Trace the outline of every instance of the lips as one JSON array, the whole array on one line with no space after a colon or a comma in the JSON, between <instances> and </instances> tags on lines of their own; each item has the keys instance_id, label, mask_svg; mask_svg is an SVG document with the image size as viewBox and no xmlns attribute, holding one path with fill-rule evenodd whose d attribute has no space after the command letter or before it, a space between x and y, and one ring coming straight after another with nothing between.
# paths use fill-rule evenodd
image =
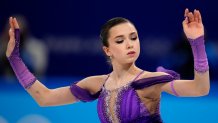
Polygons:
<instances>
[{"instance_id":1,"label":"lips","mask_svg":"<svg viewBox=\"0 0 218 123\"><path fill-rule=\"evenodd\" d=\"M127 53L127 55L134 54L135 54L135 51L131 51Z\"/></svg>"}]
</instances>

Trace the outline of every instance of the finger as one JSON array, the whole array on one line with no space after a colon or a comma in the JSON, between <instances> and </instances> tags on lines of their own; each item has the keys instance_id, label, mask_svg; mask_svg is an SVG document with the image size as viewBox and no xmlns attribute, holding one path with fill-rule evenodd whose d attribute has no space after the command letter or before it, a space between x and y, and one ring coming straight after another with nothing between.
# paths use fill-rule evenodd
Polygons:
<instances>
[{"instance_id":1,"label":"finger","mask_svg":"<svg viewBox=\"0 0 218 123\"><path fill-rule=\"evenodd\" d=\"M10 17L9 20L10 28L8 33L9 33L10 40L14 40L14 30L13 17Z\"/></svg>"},{"instance_id":2,"label":"finger","mask_svg":"<svg viewBox=\"0 0 218 123\"><path fill-rule=\"evenodd\" d=\"M188 28L188 18L187 16L183 22L182 21L183 28Z\"/></svg>"},{"instance_id":3,"label":"finger","mask_svg":"<svg viewBox=\"0 0 218 123\"><path fill-rule=\"evenodd\" d=\"M13 18L13 22L15 29L19 29L19 25L16 18Z\"/></svg>"},{"instance_id":4,"label":"finger","mask_svg":"<svg viewBox=\"0 0 218 123\"><path fill-rule=\"evenodd\" d=\"M194 21L197 22L198 22L198 16L199 18L196 8L194 11Z\"/></svg>"},{"instance_id":5,"label":"finger","mask_svg":"<svg viewBox=\"0 0 218 123\"><path fill-rule=\"evenodd\" d=\"M184 13L184 17L187 17L189 12L189 10L190 9L186 8Z\"/></svg>"},{"instance_id":6,"label":"finger","mask_svg":"<svg viewBox=\"0 0 218 123\"><path fill-rule=\"evenodd\" d=\"M193 22L194 20L194 16L192 12L189 12L188 14L188 18L190 22Z\"/></svg>"},{"instance_id":7,"label":"finger","mask_svg":"<svg viewBox=\"0 0 218 123\"><path fill-rule=\"evenodd\" d=\"M197 10L198 20L199 23L202 23L202 19L201 14L199 10Z\"/></svg>"},{"instance_id":8,"label":"finger","mask_svg":"<svg viewBox=\"0 0 218 123\"><path fill-rule=\"evenodd\" d=\"M14 29L13 18L11 16L9 19L9 24L11 29Z\"/></svg>"}]
</instances>

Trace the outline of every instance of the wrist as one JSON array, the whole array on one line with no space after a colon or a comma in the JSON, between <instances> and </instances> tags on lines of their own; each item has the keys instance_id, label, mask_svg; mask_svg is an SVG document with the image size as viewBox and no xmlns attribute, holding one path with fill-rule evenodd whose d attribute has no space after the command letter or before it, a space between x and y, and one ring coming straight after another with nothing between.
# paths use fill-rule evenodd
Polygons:
<instances>
[{"instance_id":1,"label":"wrist","mask_svg":"<svg viewBox=\"0 0 218 123\"><path fill-rule=\"evenodd\" d=\"M21 58L17 56L11 56L13 57L9 57L8 59L11 66L20 84L26 89L30 88L33 83L34 85L34 83L36 80L36 78L28 69Z\"/></svg>"},{"instance_id":2,"label":"wrist","mask_svg":"<svg viewBox=\"0 0 218 123\"><path fill-rule=\"evenodd\" d=\"M194 39L188 38L188 40L191 46L203 45L205 41L204 40L204 35L202 35Z\"/></svg>"},{"instance_id":3,"label":"wrist","mask_svg":"<svg viewBox=\"0 0 218 123\"><path fill-rule=\"evenodd\" d=\"M189 42L191 46L194 59L194 69L198 72L203 73L209 70L207 55L206 53L204 41L204 35L201 36L195 39L188 39Z\"/></svg>"}]
</instances>

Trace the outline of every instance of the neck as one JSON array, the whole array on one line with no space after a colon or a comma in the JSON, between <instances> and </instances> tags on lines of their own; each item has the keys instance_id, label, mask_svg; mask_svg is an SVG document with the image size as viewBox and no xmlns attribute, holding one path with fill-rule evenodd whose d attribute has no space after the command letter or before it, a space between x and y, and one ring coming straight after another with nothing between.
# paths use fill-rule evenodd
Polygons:
<instances>
[{"instance_id":1,"label":"neck","mask_svg":"<svg viewBox=\"0 0 218 123\"><path fill-rule=\"evenodd\" d=\"M114 79L118 82L118 81L123 79L128 75L132 75L134 76L140 72L138 71L142 71L137 67L136 67L135 63L123 64L114 63L113 66L113 70L112 75Z\"/></svg>"}]
</instances>

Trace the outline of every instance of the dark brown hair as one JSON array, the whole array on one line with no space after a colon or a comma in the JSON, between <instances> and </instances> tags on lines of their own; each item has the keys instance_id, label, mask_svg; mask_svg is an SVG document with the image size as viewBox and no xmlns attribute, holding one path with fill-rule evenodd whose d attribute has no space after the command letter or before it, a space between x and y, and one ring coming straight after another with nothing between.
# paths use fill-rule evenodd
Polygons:
<instances>
[{"instance_id":1,"label":"dark brown hair","mask_svg":"<svg viewBox=\"0 0 218 123\"><path fill-rule=\"evenodd\" d=\"M128 23L128 22L134 25L131 21L125 18L120 17L117 17L113 18L108 21L102 26L100 34L100 38L102 42L103 46L104 46L108 47L109 45L108 41L109 33L110 29L115 26L123 23Z\"/></svg>"}]
</instances>

